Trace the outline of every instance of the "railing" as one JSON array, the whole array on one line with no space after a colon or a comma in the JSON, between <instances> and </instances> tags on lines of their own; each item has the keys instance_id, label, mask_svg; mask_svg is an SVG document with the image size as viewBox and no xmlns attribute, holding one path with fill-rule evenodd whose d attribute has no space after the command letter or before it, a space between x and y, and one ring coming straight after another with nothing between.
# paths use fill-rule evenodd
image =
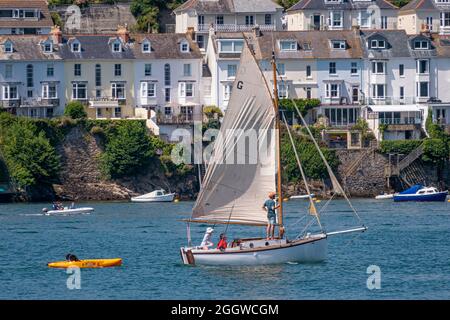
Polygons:
<instances>
[{"instance_id":1,"label":"railing","mask_svg":"<svg viewBox=\"0 0 450 320\"><path fill-rule=\"evenodd\" d=\"M253 28L258 27L262 31L276 31L276 25L273 24L269 25L251 25L229 24L213 24L209 25L205 24L202 24L198 25L198 31L201 32L206 32L210 30L211 27L215 30L213 31L222 32L248 32L252 31Z\"/></svg>"},{"instance_id":2,"label":"railing","mask_svg":"<svg viewBox=\"0 0 450 320\"><path fill-rule=\"evenodd\" d=\"M202 116L200 115L188 114L179 113L181 114L160 115L158 115L156 121L158 125L163 124L193 124L195 120L196 121L202 121Z\"/></svg>"},{"instance_id":3,"label":"railing","mask_svg":"<svg viewBox=\"0 0 450 320\"><path fill-rule=\"evenodd\" d=\"M93 98L89 98L89 103L91 107L106 107L104 108L111 107L117 107L120 101L126 100L126 98L105 97L104 97L97 97Z\"/></svg>"},{"instance_id":4,"label":"railing","mask_svg":"<svg viewBox=\"0 0 450 320\"><path fill-rule=\"evenodd\" d=\"M421 125L422 123L422 118L408 117L404 118L380 118L379 120L380 124L387 125Z\"/></svg>"},{"instance_id":5,"label":"railing","mask_svg":"<svg viewBox=\"0 0 450 320\"><path fill-rule=\"evenodd\" d=\"M20 107L52 107L59 106L60 100L57 98L27 98L23 99L20 105Z\"/></svg>"},{"instance_id":6,"label":"railing","mask_svg":"<svg viewBox=\"0 0 450 320\"><path fill-rule=\"evenodd\" d=\"M397 97L393 97L375 98L370 97L368 98L362 99L361 102L362 104L371 105L404 105L415 104L418 102L417 101L416 97L407 97L401 98Z\"/></svg>"},{"instance_id":7,"label":"railing","mask_svg":"<svg viewBox=\"0 0 450 320\"><path fill-rule=\"evenodd\" d=\"M0 107L5 108L15 108L20 106L20 103L21 99L19 98L15 99L7 100L1 100L0 103Z\"/></svg>"},{"instance_id":8,"label":"railing","mask_svg":"<svg viewBox=\"0 0 450 320\"><path fill-rule=\"evenodd\" d=\"M439 32L441 35L444 34L450 34L450 26L440 26L439 31Z\"/></svg>"},{"instance_id":9,"label":"railing","mask_svg":"<svg viewBox=\"0 0 450 320\"><path fill-rule=\"evenodd\" d=\"M400 172L409 166L416 160L421 156L423 155L424 151L422 144L421 146L420 146L416 149L411 152L411 153L398 163L397 168L399 172Z\"/></svg>"}]
</instances>

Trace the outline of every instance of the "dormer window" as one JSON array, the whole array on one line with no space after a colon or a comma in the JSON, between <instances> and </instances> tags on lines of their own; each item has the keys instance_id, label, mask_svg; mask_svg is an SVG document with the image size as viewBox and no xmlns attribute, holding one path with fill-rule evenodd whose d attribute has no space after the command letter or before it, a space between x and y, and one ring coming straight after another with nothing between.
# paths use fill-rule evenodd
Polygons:
<instances>
[{"instance_id":1,"label":"dormer window","mask_svg":"<svg viewBox=\"0 0 450 320\"><path fill-rule=\"evenodd\" d=\"M375 39L370 41L370 48L373 49L385 49L386 47L386 41L384 40L377 40Z\"/></svg>"},{"instance_id":2,"label":"dormer window","mask_svg":"<svg viewBox=\"0 0 450 320\"><path fill-rule=\"evenodd\" d=\"M51 41L47 41L43 43L43 49L44 53L52 53L53 51L53 43Z\"/></svg>"},{"instance_id":3,"label":"dormer window","mask_svg":"<svg viewBox=\"0 0 450 320\"><path fill-rule=\"evenodd\" d=\"M8 41L4 44L4 49L5 53L13 53L14 50L12 42Z\"/></svg>"},{"instance_id":4,"label":"dormer window","mask_svg":"<svg viewBox=\"0 0 450 320\"><path fill-rule=\"evenodd\" d=\"M332 50L333 49L337 49L342 50L346 49L346 42L343 40L333 40L331 43Z\"/></svg>"},{"instance_id":5,"label":"dormer window","mask_svg":"<svg viewBox=\"0 0 450 320\"><path fill-rule=\"evenodd\" d=\"M281 51L297 51L297 41L293 40L280 40L279 45Z\"/></svg>"},{"instance_id":6,"label":"dormer window","mask_svg":"<svg viewBox=\"0 0 450 320\"><path fill-rule=\"evenodd\" d=\"M81 45L79 41L76 41L71 44L71 48L72 52L81 52Z\"/></svg>"},{"instance_id":7,"label":"dormer window","mask_svg":"<svg viewBox=\"0 0 450 320\"><path fill-rule=\"evenodd\" d=\"M303 50L308 51L312 50L311 45L312 44L308 42L304 42L306 43L303 43Z\"/></svg>"},{"instance_id":8,"label":"dormer window","mask_svg":"<svg viewBox=\"0 0 450 320\"><path fill-rule=\"evenodd\" d=\"M142 52L145 53L150 53L151 51L151 45L150 41L146 40L145 40L142 45Z\"/></svg>"},{"instance_id":9,"label":"dormer window","mask_svg":"<svg viewBox=\"0 0 450 320\"><path fill-rule=\"evenodd\" d=\"M181 52L185 53L189 52L189 45L187 41L182 41L180 47Z\"/></svg>"},{"instance_id":10,"label":"dormer window","mask_svg":"<svg viewBox=\"0 0 450 320\"><path fill-rule=\"evenodd\" d=\"M118 40L117 40L113 42L112 46L112 50L115 54L116 53L122 52L122 45L120 41Z\"/></svg>"},{"instance_id":11,"label":"dormer window","mask_svg":"<svg viewBox=\"0 0 450 320\"><path fill-rule=\"evenodd\" d=\"M425 50L429 49L429 42L425 40L415 40L414 43L414 49L421 50Z\"/></svg>"}]
</instances>

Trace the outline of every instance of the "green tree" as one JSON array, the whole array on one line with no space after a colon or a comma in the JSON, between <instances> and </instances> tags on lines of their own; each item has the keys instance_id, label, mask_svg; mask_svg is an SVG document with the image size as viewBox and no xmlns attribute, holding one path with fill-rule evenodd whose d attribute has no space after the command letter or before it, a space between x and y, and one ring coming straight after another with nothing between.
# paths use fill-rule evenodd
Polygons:
<instances>
[{"instance_id":1,"label":"green tree","mask_svg":"<svg viewBox=\"0 0 450 320\"><path fill-rule=\"evenodd\" d=\"M51 183L55 182L60 168L60 158L42 130L37 130L36 126L27 119L23 120L17 119L6 131L2 131L5 135L1 141L0 147L11 177L22 188L33 186L39 183Z\"/></svg>"},{"instance_id":2,"label":"green tree","mask_svg":"<svg viewBox=\"0 0 450 320\"><path fill-rule=\"evenodd\" d=\"M82 103L78 101L70 101L66 106L64 114L69 117L73 119L83 119L87 118L87 114Z\"/></svg>"},{"instance_id":3,"label":"green tree","mask_svg":"<svg viewBox=\"0 0 450 320\"><path fill-rule=\"evenodd\" d=\"M124 121L114 130L116 130L115 134L111 134L108 139L105 152L102 156L102 164L105 174L112 178L118 178L134 174L148 165L151 158L154 154L154 149L147 134L147 131L144 123L140 121Z\"/></svg>"}]
</instances>

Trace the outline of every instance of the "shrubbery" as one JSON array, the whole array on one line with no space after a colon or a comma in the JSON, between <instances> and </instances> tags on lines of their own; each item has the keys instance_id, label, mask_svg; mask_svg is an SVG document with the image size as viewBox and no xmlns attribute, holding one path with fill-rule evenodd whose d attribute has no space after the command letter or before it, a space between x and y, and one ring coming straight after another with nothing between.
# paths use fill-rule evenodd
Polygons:
<instances>
[{"instance_id":1,"label":"shrubbery","mask_svg":"<svg viewBox=\"0 0 450 320\"><path fill-rule=\"evenodd\" d=\"M82 103L78 101L72 101L67 104L65 108L64 115L73 119L85 119L87 118L87 114Z\"/></svg>"},{"instance_id":2,"label":"shrubbery","mask_svg":"<svg viewBox=\"0 0 450 320\"><path fill-rule=\"evenodd\" d=\"M10 177L19 187L24 188L41 184L55 183L60 169L60 159L50 141L43 130L39 129L33 122L27 119L16 118L2 113L0 121L0 149L6 164Z\"/></svg>"},{"instance_id":3,"label":"shrubbery","mask_svg":"<svg viewBox=\"0 0 450 320\"><path fill-rule=\"evenodd\" d=\"M294 142L307 177L311 179L321 179L329 177L326 167L321 158L313 142L303 136L293 133ZM285 179L291 182L296 182L301 180L301 176L293 148L287 132L283 130L281 145L282 163L284 169ZM332 169L336 169L339 164L339 160L334 151L331 150L323 146L321 150L329 163Z\"/></svg>"},{"instance_id":4,"label":"shrubbery","mask_svg":"<svg viewBox=\"0 0 450 320\"><path fill-rule=\"evenodd\" d=\"M402 154L407 155L420 146L423 142L424 141L418 140L385 140L381 142L380 146L380 150L382 153L389 154L389 153L394 154Z\"/></svg>"}]
</instances>

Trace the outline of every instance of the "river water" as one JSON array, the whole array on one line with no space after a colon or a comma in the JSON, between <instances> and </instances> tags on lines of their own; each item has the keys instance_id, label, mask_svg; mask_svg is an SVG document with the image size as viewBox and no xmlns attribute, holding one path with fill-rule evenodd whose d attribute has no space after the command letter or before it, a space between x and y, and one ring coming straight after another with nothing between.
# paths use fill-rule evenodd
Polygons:
<instances>
[{"instance_id":1,"label":"river water","mask_svg":"<svg viewBox=\"0 0 450 320\"><path fill-rule=\"evenodd\" d=\"M355 200L354 204L369 231L361 235L330 236L327 262L313 264L289 264L259 267L191 267L182 265L178 248L186 243L186 225L178 219L187 218L194 203L186 202L166 204L86 203L81 205L95 207L94 214L78 216L44 216L40 214L42 208L49 204L0 204L0 299L193 299L327 299L450 299L450 203L409 203L395 204L391 201ZM81 290L68 290L66 283L69 276L64 270L46 268L47 262L63 260L68 251L82 258L123 258L123 266L118 268L81 270ZM338 200L331 202L322 220L327 231L333 231L358 225L345 203ZM295 237L311 218L298 212L306 212L307 204L301 200L288 202L286 206L286 221L288 236ZM231 226L227 231L228 238L247 236L264 236L263 228L246 228ZM381 272L379 289L368 290L368 266L377 266ZM192 226L193 242L200 242L206 225ZM217 226L214 240L225 227Z\"/></svg>"}]
</instances>

